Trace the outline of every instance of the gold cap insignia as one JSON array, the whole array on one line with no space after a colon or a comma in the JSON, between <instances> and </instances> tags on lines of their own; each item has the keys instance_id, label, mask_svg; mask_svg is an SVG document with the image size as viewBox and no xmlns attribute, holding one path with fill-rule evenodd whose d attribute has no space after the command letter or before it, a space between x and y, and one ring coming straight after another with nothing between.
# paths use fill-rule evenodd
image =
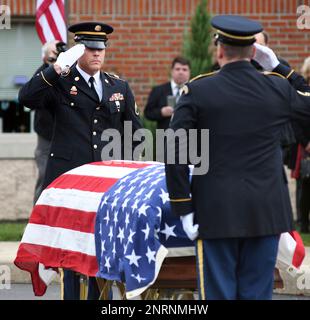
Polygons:
<instances>
[{"instance_id":1,"label":"gold cap insignia","mask_svg":"<svg viewBox=\"0 0 310 320\"><path fill-rule=\"evenodd\" d=\"M100 29L102 29L100 25L96 25L95 27L95 31L99 31L98 32L102 30Z\"/></svg>"}]
</instances>

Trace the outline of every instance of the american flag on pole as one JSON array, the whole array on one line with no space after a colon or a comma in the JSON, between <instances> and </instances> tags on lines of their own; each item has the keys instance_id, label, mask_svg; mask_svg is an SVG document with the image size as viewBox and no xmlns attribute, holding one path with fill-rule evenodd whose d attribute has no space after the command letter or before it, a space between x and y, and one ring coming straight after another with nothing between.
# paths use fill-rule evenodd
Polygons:
<instances>
[{"instance_id":1,"label":"american flag on pole","mask_svg":"<svg viewBox=\"0 0 310 320\"><path fill-rule=\"evenodd\" d=\"M42 44L55 40L67 42L67 36L65 12L65 5L64 0L37 0L36 7L36 29Z\"/></svg>"},{"instance_id":2,"label":"american flag on pole","mask_svg":"<svg viewBox=\"0 0 310 320\"><path fill-rule=\"evenodd\" d=\"M43 295L56 272L57 268L67 268L85 275L123 281L126 285L126 298L132 298L140 294L155 281L165 256L194 256L193 244L186 236L179 219L171 215L165 180L164 165L152 162L139 162L113 161L87 164L69 171L58 178L43 191L34 208L20 244L15 261L16 266L31 273L33 287L35 295ZM297 234L285 233L280 238L278 261L279 267L285 269L292 265L298 268L304 257L304 247Z\"/></svg>"}]
</instances>

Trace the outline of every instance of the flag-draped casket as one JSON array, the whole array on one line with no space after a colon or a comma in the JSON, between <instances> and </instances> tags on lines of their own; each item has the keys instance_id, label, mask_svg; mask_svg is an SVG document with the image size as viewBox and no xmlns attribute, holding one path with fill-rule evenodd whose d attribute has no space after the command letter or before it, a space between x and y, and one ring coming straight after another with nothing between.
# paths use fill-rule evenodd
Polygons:
<instances>
[{"instance_id":1,"label":"flag-draped casket","mask_svg":"<svg viewBox=\"0 0 310 320\"><path fill-rule=\"evenodd\" d=\"M45 189L34 207L19 247L15 263L18 267L31 273L35 295L43 295L48 284L58 268L67 268L86 275L125 282L127 299L137 296L155 282L165 257L170 256L187 256L195 254L193 244L186 236L179 219L171 214L168 195L166 187L164 165L160 163L144 162L113 161L88 164L69 171L58 178ZM288 233L281 236L278 262L283 269L293 264L296 268L301 264L304 254L304 246Z\"/></svg>"}]
</instances>

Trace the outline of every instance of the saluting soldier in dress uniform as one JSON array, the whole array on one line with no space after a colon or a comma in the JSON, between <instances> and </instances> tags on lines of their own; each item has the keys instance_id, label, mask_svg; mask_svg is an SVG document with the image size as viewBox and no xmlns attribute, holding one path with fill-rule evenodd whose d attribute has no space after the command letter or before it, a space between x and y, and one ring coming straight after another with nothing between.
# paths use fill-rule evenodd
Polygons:
<instances>
[{"instance_id":1,"label":"saluting soldier in dress uniform","mask_svg":"<svg viewBox=\"0 0 310 320\"><path fill-rule=\"evenodd\" d=\"M300 122L310 122L310 94L296 91L289 83L288 78L297 87L305 89L299 76L287 67L281 65L272 50L268 48L254 47L255 34L262 31L261 24L238 16L217 16L212 19L212 24L216 31L217 58L221 68L219 72L198 77L187 85L176 109L170 125L172 129L209 129L209 172L203 175L195 175L195 169L191 183L189 179L189 167L183 164L166 164L166 180L173 212L181 217L184 230L192 240L196 237L198 286L201 299L271 299L273 286L273 274L276 261L279 237L281 233L292 230L292 213L286 178L282 164L282 155L280 141L281 127L293 118ZM275 69L283 75L272 72L264 74L257 71L250 61L253 56L268 71ZM176 140L176 159L180 147Z\"/></svg>"},{"instance_id":2,"label":"saluting soldier in dress uniform","mask_svg":"<svg viewBox=\"0 0 310 320\"><path fill-rule=\"evenodd\" d=\"M132 121L133 132L141 127L138 111L133 94L127 82L113 75L100 71L104 62L107 39L107 35L113 32L113 28L106 24L94 22L86 22L73 25L68 29L75 34L74 39L78 44L60 55L54 65L47 68L37 74L20 90L19 97L20 103L32 109L40 108L52 104L55 119L53 131L53 135L44 183L44 188L64 172L84 164L107 159L101 159L101 151L108 141L101 141L102 131L112 128L118 130L122 135L124 121ZM64 270L64 299L79 299L79 279L71 270ZM94 278L90 278L88 298L93 299L98 298L98 290Z\"/></svg>"}]
</instances>

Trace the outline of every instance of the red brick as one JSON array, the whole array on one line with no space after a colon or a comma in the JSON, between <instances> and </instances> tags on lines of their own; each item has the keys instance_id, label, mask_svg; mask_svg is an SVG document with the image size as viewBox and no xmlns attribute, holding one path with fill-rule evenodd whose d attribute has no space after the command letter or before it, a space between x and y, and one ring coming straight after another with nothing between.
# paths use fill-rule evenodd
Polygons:
<instances>
[{"instance_id":1,"label":"red brick","mask_svg":"<svg viewBox=\"0 0 310 320\"><path fill-rule=\"evenodd\" d=\"M110 24L115 28L115 32L110 36L110 46L107 51L106 68L119 74L123 74L126 79L130 79L130 83L134 88L138 104L143 107L151 87L154 83L158 84L167 80L171 61L175 56L180 54L182 47L184 31L189 28L191 17L189 13L194 11L200 0L163 0L159 1L149 0L92 0L88 1L69 0L69 24L87 20L103 21ZM240 14L261 21L266 30L270 35L270 45L278 54L289 61L298 71L304 59L309 54L310 42L309 30L298 30L296 26L296 8L302 1L292 0L210 0L208 5L212 10L211 14L222 13ZM35 15L35 0L6 0L9 4L14 15L28 14ZM29 12L25 12L27 8Z\"/></svg>"}]
</instances>

